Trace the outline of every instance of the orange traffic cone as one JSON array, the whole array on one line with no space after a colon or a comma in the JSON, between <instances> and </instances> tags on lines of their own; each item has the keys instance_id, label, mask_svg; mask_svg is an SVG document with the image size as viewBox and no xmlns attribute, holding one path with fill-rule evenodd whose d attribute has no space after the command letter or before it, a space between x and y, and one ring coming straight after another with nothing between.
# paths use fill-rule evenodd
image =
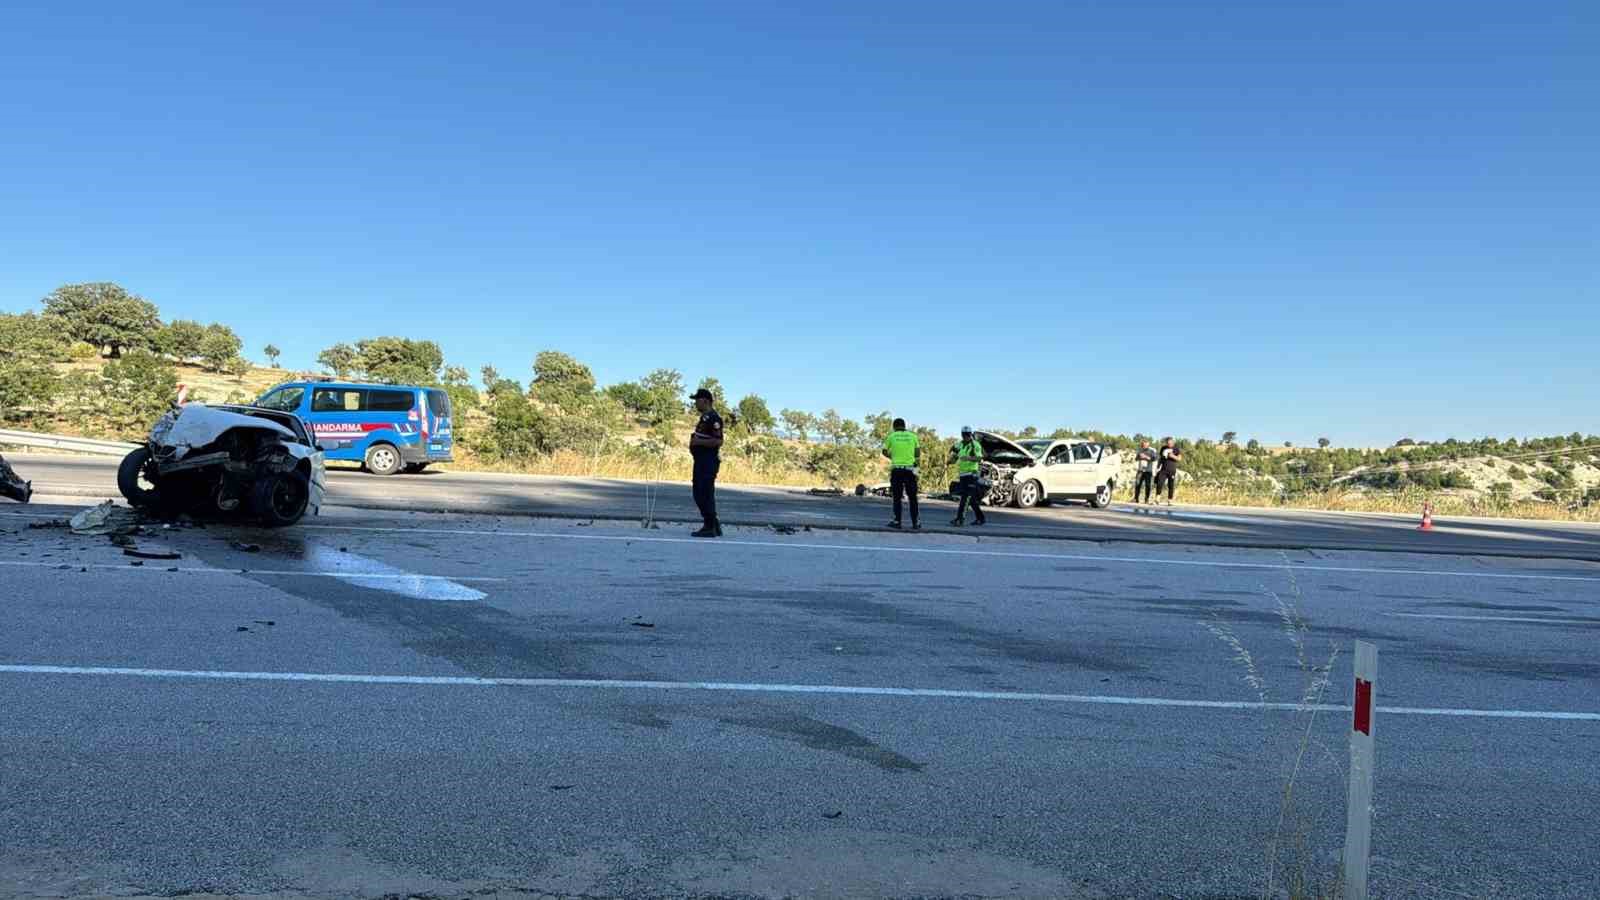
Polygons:
<instances>
[{"instance_id":1,"label":"orange traffic cone","mask_svg":"<svg viewBox=\"0 0 1600 900\"><path fill-rule=\"evenodd\" d=\"M1433 530L1433 522L1431 501L1426 501L1424 507L1421 523L1418 530L1428 531Z\"/></svg>"}]
</instances>

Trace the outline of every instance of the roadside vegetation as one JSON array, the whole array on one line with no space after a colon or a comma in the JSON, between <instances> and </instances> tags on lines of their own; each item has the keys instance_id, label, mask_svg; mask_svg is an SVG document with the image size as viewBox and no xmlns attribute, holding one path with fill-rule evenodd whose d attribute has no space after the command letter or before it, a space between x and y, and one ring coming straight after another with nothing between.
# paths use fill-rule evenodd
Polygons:
<instances>
[{"instance_id":1,"label":"roadside vegetation","mask_svg":"<svg viewBox=\"0 0 1600 900\"><path fill-rule=\"evenodd\" d=\"M484 366L475 385L470 369L447 362L437 343L383 335L321 349L318 373L292 372L275 367L282 350L270 343L259 351L273 366L251 365L239 336L225 324L161 319L156 305L112 283L64 285L42 299L40 311L0 315L0 427L138 439L184 382L194 398L212 402L249 402L275 383L297 377L327 376L442 387L454 400L458 469L663 480L688 480L691 461L684 447L693 423L685 398L694 387L711 389L729 425L721 481L847 488L885 478L878 450L893 415L887 410L854 420L835 411L772 410L758 393L729 394L715 376L691 382L674 369L656 369L630 381L600 386L588 366L563 352L537 352L526 381ZM1178 438L1184 457L1179 491L1186 502L1359 511L1416 513L1429 500L1439 515L1485 515L1600 521L1600 436L1571 435L1531 439L1419 442L1406 437L1382 449L1341 448L1325 437L1314 447L1270 447L1228 431L1217 438ZM952 440L924 427L923 489L936 492L953 477L946 459ZM1092 437L1120 450L1127 465L1141 435L1115 435L1091 430L992 427L1015 437Z\"/></svg>"}]
</instances>

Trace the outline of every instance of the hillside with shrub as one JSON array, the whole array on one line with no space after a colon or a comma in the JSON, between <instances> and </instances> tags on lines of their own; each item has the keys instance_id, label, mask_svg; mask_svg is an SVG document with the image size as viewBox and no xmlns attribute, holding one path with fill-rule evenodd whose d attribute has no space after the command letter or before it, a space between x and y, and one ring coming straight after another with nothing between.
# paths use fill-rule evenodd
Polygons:
<instances>
[{"instance_id":1,"label":"hillside with shrub","mask_svg":"<svg viewBox=\"0 0 1600 900\"><path fill-rule=\"evenodd\" d=\"M319 372L290 372L274 366L281 351L271 343L260 350L273 366L252 365L237 334L225 324L161 319L158 306L112 283L64 285L41 300L41 310L0 315L0 423L9 428L127 439L139 439L185 382L193 398L213 402L250 402L274 383L298 377L332 377L441 387L454 403L458 467L581 476L687 480L691 463L685 445L693 421L685 397L697 386L711 390L728 423L723 481L848 487L885 478L878 450L893 418L888 410L852 420L836 411L771 410L759 393L730 394L714 376L690 384L678 370L656 369L629 381L600 386L589 366L564 352L536 352L525 381L483 366L476 384L468 367L449 362L435 342L382 335L320 349ZM1404 437L1387 449L1346 448L1322 437L1316 447L1269 447L1229 431L1216 438L1182 438L1184 499L1196 502L1409 512L1431 499L1444 513L1600 519L1600 435L1421 442ZM1089 436L1122 451L1127 467L1139 439L1165 436L1121 435L1081 429L991 428L1016 437ZM925 490L936 491L953 476L946 456L953 439L923 428Z\"/></svg>"}]
</instances>

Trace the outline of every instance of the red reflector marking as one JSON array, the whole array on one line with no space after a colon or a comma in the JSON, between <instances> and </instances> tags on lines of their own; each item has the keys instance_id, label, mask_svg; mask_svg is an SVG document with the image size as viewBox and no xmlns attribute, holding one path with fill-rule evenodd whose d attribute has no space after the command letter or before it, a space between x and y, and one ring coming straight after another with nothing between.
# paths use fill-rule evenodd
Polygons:
<instances>
[{"instance_id":1,"label":"red reflector marking","mask_svg":"<svg viewBox=\"0 0 1600 900\"><path fill-rule=\"evenodd\" d=\"M1371 681L1356 678L1353 729L1369 736L1371 732L1371 720L1372 688Z\"/></svg>"}]
</instances>

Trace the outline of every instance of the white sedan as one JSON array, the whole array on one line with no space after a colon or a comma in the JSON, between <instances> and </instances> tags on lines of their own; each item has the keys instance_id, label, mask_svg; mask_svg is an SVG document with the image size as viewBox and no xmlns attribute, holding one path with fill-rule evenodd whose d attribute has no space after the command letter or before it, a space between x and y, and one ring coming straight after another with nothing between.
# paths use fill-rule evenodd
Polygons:
<instances>
[{"instance_id":1,"label":"white sedan","mask_svg":"<svg viewBox=\"0 0 1600 900\"><path fill-rule=\"evenodd\" d=\"M984 501L992 506L1014 505L1023 508L1031 508L1045 502L1063 500L1082 500L1099 509L1111 505L1120 468L1120 454L1105 445L1086 439L1027 439L1015 441L990 432L975 432L986 453L982 470L991 487Z\"/></svg>"}]
</instances>

